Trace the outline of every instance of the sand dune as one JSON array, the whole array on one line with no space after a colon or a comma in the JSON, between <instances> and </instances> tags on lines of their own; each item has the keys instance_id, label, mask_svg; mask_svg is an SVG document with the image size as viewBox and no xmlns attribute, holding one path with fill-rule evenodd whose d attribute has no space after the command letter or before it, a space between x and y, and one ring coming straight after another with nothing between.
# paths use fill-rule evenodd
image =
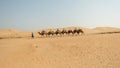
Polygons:
<instances>
[{"instance_id":1,"label":"sand dune","mask_svg":"<svg viewBox=\"0 0 120 68\"><path fill-rule=\"evenodd\" d=\"M3 33L1 29L0 32L1 32L0 37L10 37L15 35L24 38L12 38L0 39L0 68L120 68L120 33L106 34L91 34L94 33L98 33L103 31L104 30L106 31L104 32L115 31L119 31L119 29L107 28L96 28L94 29L82 28L85 32L87 34L83 35L73 36L55 37L53 37L47 38L49 37L43 38L34 38L36 39L27 38L30 36L32 31L31 32L13 31L9 30L4 32ZM72 29L74 28L69 27ZM28 37L26 37L27 35ZM15 33L17 34L14 34Z\"/></svg>"},{"instance_id":2,"label":"sand dune","mask_svg":"<svg viewBox=\"0 0 120 68\"><path fill-rule=\"evenodd\" d=\"M10 29L6 30L0 30L0 37L1 39L4 38L2 39L7 38L22 38L31 37L31 32L25 31L27 32L23 31L16 30Z\"/></svg>"},{"instance_id":3,"label":"sand dune","mask_svg":"<svg viewBox=\"0 0 120 68\"><path fill-rule=\"evenodd\" d=\"M97 27L92 30L97 30L101 32L109 32L120 31L120 28L107 27Z\"/></svg>"}]
</instances>

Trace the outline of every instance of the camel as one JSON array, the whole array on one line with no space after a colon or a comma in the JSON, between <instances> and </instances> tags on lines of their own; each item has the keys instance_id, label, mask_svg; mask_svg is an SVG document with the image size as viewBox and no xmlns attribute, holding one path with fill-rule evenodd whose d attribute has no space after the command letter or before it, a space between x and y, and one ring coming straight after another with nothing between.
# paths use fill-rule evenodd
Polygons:
<instances>
[{"instance_id":1,"label":"camel","mask_svg":"<svg viewBox=\"0 0 120 68\"><path fill-rule=\"evenodd\" d=\"M68 30L67 33L68 35L72 34L73 36L74 32L72 30Z\"/></svg>"},{"instance_id":2,"label":"camel","mask_svg":"<svg viewBox=\"0 0 120 68\"><path fill-rule=\"evenodd\" d=\"M47 32L43 30L43 31L37 33L42 36L47 35Z\"/></svg>"},{"instance_id":3,"label":"camel","mask_svg":"<svg viewBox=\"0 0 120 68\"><path fill-rule=\"evenodd\" d=\"M61 32L58 28L55 32L56 35L60 34L61 36Z\"/></svg>"},{"instance_id":4,"label":"camel","mask_svg":"<svg viewBox=\"0 0 120 68\"><path fill-rule=\"evenodd\" d=\"M81 29L77 29L73 30L74 35L75 33L80 34L78 33L84 34L83 30Z\"/></svg>"},{"instance_id":5,"label":"camel","mask_svg":"<svg viewBox=\"0 0 120 68\"><path fill-rule=\"evenodd\" d=\"M56 33L54 31L50 30L51 31L47 32L47 35L51 36L49 35L54 35Z\"/></svg>"},{"instance_id":6,"label":"camel","mask_svg":"<svg viewBox=\"0 0 120 68\"><path fill-rule=\"evenodd\" d=\"M62 35L67 34L67 32L63 27L63 31L62 29L61 34L64 34Z\"/></svg>"}]
</instances>

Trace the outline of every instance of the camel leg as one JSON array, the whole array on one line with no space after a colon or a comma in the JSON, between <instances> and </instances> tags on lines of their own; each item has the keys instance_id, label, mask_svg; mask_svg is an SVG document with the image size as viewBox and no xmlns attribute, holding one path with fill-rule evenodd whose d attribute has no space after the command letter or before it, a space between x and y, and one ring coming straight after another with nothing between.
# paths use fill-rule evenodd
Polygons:
<instances>
[{"instance_id":1,"label":"camel leg","mask_svg":"<svg viewBox=\"0 0 120 68\"><path fill-rule=\"evenodd\" d=\"M77 35L81 34L79 33L78 31Z\"/></svg>"},{"instance_id":2,"label":"camel leg","mask_svg":"<svg viewBox=\"0 0 120 68\"><path fill-rule=\"evenodd\" d=\"M76 35L74 34L76 33L72 33L72 36Z\"/></svg>"}]
</instances>

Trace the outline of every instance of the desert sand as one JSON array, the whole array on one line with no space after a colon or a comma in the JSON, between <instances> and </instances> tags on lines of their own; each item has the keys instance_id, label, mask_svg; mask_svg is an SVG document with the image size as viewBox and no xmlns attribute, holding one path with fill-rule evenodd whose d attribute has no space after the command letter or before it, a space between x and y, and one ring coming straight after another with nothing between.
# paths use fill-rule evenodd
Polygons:
<instances>
[{"instance_id":1,"label":"desert sand","mask_svg":"<svg viewBox=\"0 0 120 68\"><path fill-rule=\"evenodd\" d=\"M41 38L37 33L37 31L33 32L35 33L35 37L33 40L31 37L31 32L25 32L17 30L0 30L0 68L120 68L120 33L114 33L115 32L119 32L120 30L120 28L102 27L96 27L98 28L90 29L86 28L82 28L85 33L84 35L70 36L64 35L66 36L58 37L46 37ZM71 27L67 29L73 29L73 27ZM109 32L113 32L113 33L109 33ZM102 33L104 34L101 34Z\"/></svg>"}]
</instances>

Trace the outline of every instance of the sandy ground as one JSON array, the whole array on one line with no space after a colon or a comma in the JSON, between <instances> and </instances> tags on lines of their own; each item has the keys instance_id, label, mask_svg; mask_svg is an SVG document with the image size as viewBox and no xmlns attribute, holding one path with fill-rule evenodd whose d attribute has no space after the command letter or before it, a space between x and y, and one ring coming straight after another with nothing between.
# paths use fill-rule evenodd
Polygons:
<instances>
[{"instance_id":1,"label":"sandy ground","mask_svg":"<svg viewBox=\"0 0 120 68\"><path fill-rule=\"evenodd\" d=\"M20 37L14 38L8 38L0 39L0 68L120 68L120 33L113 33L113 34L88 34L76 36L69 36L44 38L34 38L36 39L28 38L18 38ZM93 31L93 33L96 31L96 32L100 32L100 30L102 30L107 31L108 29L106 30L105 29L107 28L97 28L90 31ZM90 32L89 30L85 29L84 30L89 33ZM7 35L1 34L1 37L3 37L3 35L8 37ZM29 34L30 33L24 33L25 36ZM9 34L10 37L13 34ZM14 34L13 32L17 32L15 31L11 32ZM111 29L109 27L110 31ZM2 30L1 32L3 33ZM119 30L118 28L117 30Z\"/></svg>"}]
</instances>

